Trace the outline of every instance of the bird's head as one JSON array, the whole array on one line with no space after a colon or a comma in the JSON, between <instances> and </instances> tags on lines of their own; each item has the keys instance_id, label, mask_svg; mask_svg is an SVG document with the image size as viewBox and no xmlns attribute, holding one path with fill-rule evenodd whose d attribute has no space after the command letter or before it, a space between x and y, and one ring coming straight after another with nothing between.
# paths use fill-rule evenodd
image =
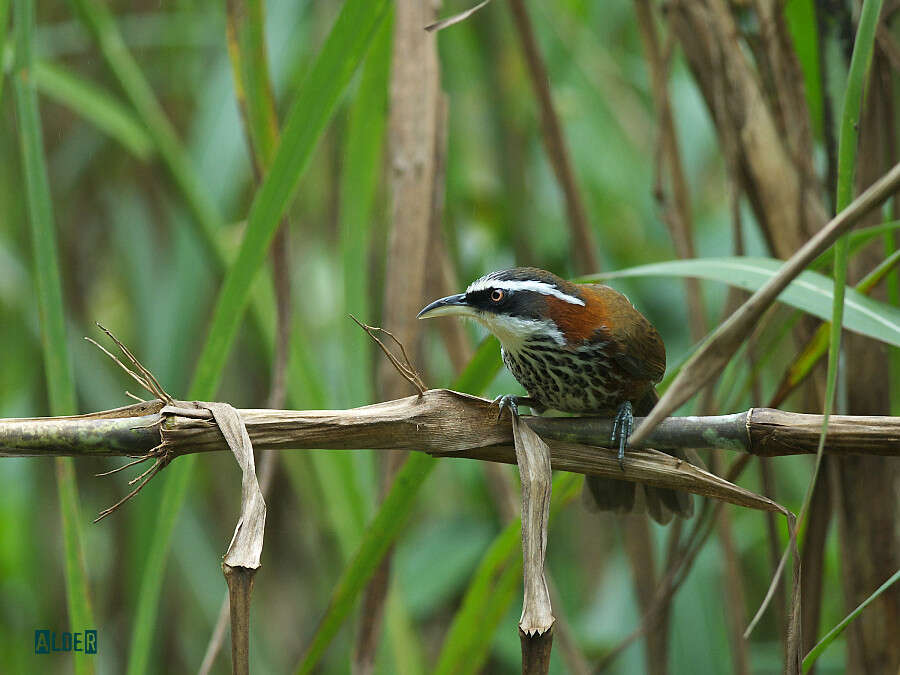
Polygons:
<instances>
[{"instance_id":1,"label":"bird's head","mask_svg":"<svg viewBox=\"0 0 900 675\"><path fill-rule=\"evenodd\" d=\"M498 338L507 351L516 351L525 341L538 337L548 337L561 344L565 343L562 327L563 320L575 310L585 307L584 298L578 286L564 280L549 272L535 268L515 268L488 274L470 284L465 292L439 299L425 307L418 315L420 319L452 315L472 318L483 325Z\"/></svg>"}]
</instances>

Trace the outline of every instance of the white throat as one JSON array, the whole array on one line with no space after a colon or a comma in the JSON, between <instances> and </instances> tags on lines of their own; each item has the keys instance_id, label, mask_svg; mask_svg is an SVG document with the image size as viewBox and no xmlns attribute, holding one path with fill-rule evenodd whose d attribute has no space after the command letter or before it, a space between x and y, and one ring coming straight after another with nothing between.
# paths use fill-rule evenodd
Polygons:
<instances>
[{"instance_id":1,"label":"white throat","mask_svg":"<svg viewBox=\"0 0 900 675\"><path fill-rule=\"evenodd\" d=\"M552 320L544 319L530 319L498 315L487 312L479 312L475 319L497 337L505 351L514 354L520 351L526 342L537 335L544 337L549 337L561 345L565 344L565 339Z\"/></svg>"}]
</instances>

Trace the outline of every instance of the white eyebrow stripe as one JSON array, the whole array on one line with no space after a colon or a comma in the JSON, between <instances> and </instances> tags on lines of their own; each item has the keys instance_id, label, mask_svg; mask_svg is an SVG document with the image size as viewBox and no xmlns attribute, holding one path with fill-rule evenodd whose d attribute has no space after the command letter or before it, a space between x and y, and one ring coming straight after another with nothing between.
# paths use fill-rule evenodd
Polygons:
<instances>
[{"instance_id":1,"label":"white eyebrow stripe","mask_svg":"<svg viewBox=\"0 0 900 675\"><path fill-rule=\"evenodd\" d=\"M554 286L545 282L530 280L500 280L487 278L483 278L474 282L467 288L466 292L476 292L492 288L508 290L512 292L519 291L531 291L546 295L554 296L568 303L584 306L584 301L574 296L564 293Z\"/></svg>"}]
</instances>

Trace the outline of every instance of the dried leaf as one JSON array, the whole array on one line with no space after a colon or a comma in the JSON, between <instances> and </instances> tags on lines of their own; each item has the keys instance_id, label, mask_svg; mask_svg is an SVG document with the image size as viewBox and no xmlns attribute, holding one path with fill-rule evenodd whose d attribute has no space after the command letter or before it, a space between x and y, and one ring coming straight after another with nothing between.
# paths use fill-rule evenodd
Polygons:
<instances>
[{"instance_id":1,"label":"dried leaf","mask_svg":"<svg viewBox=\"0 0 900 675\"><path fill-rule=\"evenodd\" d=\"M224 557L224 563L230 567L259 568L265 527L266 505L257 479L252 445L245 425L238 411L229 404L214 402L202 402L198 405L210 411L242 471L242 491L240 515L231 541Z\"/></svg>"},{"instance_id":2,"label":"dried leaf","mask_svg":"<svg viewBox=\"0 0 900 675\"><path fill-rule=\"evenodd\" d=\"M552 613L550 597L544 571L552 480L550 456L550 449L543 440L515 413L512 420L516 457L520 473L522 506L522 541L524 588L523 608L518 627L527 635L531 636L543 634L551 628L555 619Z\"/></svg>"}]
</instances>

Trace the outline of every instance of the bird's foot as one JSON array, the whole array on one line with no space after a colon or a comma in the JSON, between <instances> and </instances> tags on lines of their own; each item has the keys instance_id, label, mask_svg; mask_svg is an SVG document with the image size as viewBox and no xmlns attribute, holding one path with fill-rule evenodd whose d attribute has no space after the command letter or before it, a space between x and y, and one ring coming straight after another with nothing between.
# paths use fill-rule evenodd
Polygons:
<instances>
[{"instance_id":1,"label":"bird's foot","mask_svg":"<svg viewBox=\"0 0 900 675\"><path fill-rule=\"evenodd\" d=\"M611 441L614 445L618 442L618 451L617 458L621 469L624 471L624 457L625 447L634 427L634 419L631 401L627 401L619 406L617 413L614 419L612 428Z\"/></svg>"},{"instance_id":2,"label":"bird's foot","mask_svg":"<svg viewBox=\"0 0 900 675\"><path fill-rule=\"evenodd\" d=\"M503 411L508 408L512 414L518 416L518 406L523 405L527 406L531 409L533 413L540 414L545 409L529 396L520 396L507 394L496 397L491 403L497 404L499 408L498 417L498 421L502 416Z\"/></svg>"},{"instance_id":3,"label":"bird's foot","mask_svg":"<svg viewBox=\"0 0 900 675\"><path fill-rule=\"evenodd\" d=\"M498 421L502 416L504 409L509 409L512 416L518 416L518 408L519 402L525 397L520 397L515 395L505 394L496 397L491 403L498 405L499 409L498 414Z\"/></svg>"}]
</instances>

